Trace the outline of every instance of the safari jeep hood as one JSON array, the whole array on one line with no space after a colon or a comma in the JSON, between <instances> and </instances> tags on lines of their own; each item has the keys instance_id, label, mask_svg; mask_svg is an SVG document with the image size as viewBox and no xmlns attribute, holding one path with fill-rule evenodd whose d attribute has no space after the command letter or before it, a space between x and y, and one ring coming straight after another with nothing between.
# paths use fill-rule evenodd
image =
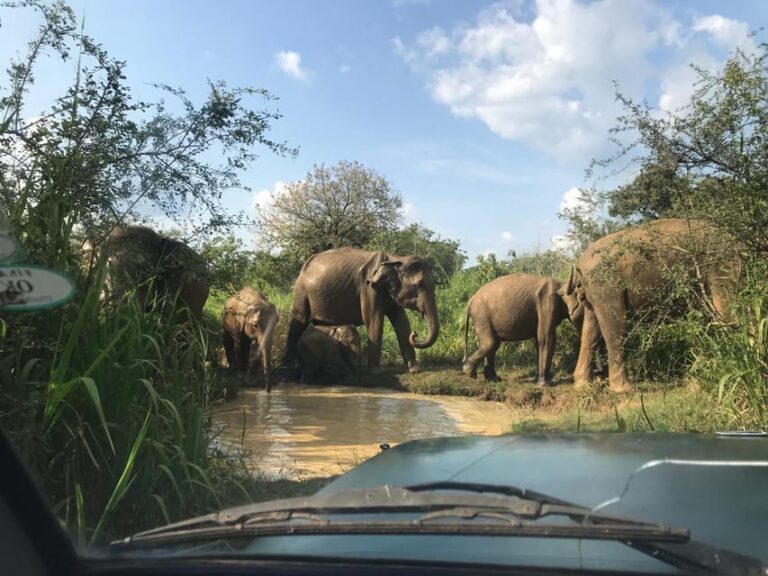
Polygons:
<instances>
[{"instance_id":1,"label":"safari jeep hood","mask_svg":"<svg viewBox=\"0 0 768 576\"><path fill-rule=\"evenodd\" d=\"M618 500L602 509L604 513L689 529L692 539L768 561L768 467L753 464L768 459L768 438L656 433L652 434L590 434L444 438L412 441L384 451L327 485L320 493L392 485L404 486L439 481L451 481L509 485L524 488L592 508L614 498ZM673 571L670 567L616 542L519 538L404 536L301 537L257 539L249 548L258 553L450 561L508 565L555 566L567 568ZM733 466L738 462L754 465Z\"/></svg>"}]
</instances>

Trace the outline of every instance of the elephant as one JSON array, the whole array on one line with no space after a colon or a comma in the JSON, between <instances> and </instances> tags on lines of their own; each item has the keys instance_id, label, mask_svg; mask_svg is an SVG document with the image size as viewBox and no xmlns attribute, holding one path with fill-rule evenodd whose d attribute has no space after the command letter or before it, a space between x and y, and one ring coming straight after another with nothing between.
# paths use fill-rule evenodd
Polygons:
<instances>
[{"instance_id":1,"label":"elephant","mask_svg":"<svg viewBox=\"0 0 768 576\"><path fill-rule=\"evenodd\" d=\"M231 368L245 374L250 378L261 358L266 391L271 394L272 346L275 327L278 321L278 316L275 306L266 300L264 296L252 287L245 287L232 296L226 301L222 314L223 333L222 337L228 363Z\"/></svg>"},{"instance_id":2,"label":"elephant","mask_svg":"<svg viewBox=\"0 0 768 576\"><path fill-rule=\"evenodd\" d=\"M627 317L643 310L652 314L658 305L671 302L682 281L692 288L713 318L722 322L730 319L730 299L738 283L741 267L740 246L710 221L691 219L661 219L646 224L624 229L599 239L588 246L580 256L566 289L567 294L574 294L585 303L579 358L574 374L577 386L592 380L593 355L602 336L607 350L609 386L612 391L626 391L632 389L625 376L624 355L624 342Z\"/></svg>"},{"instance_id":3,"label":"elephant","mask_svg":"<svg viewBox=\"0 0 768 576\"><path fill-rule=\"evenodd\" d=\"M181 241L160 235L150 228L143 226L117 226L107 237L103 247L112 276L114 292L118 297L128 289L135 287L137 296L142 302L147 303L156 298L178 298L195 319L199 320L208 297L210 288L206 262L192 249Z\"/></svg>"},{"instance_id":4,"label":"elephant","mask_svg":"<svg viewBox=\"0 0 768 576\"><path fill-rule=\"evenodd\" d=\"M472 378L476 377L478 364L485 358L484 376L487 381L499 381L495 368L495 355L501 341L518 341L533 339L537 344L537 384L542 385L551 385L551 366L556 337L556 329L563 319L568 318L576 324L580 322L584 307L575 293L566 294L564 285L554 279L526 273L516 273L497 278L481 287L471 298L465 311L463 371ZM470 317L473 321L479 348L471 356L467 356L467 343Z\"/></svg>"},{"instance_id":5,"label":"elephant","mask_svg":"<svg viewBox=\"0 0 768 576\"><path fill-rule=\"evenodd\" d=\"M419 256L396 256L385 253L352 248L338 248L314 254L304 264L294 284L292 313L283 363L287 366L294 364L299 337L309 323L339 325L350 324L354 326L366 325L368 341L368 369L379 370L384 316L388 317L397 336L401 354L409 371L413 373L422 370L417 362L414 348L427 348L433 345L438 337L440 326L435 294L435 283L431 264ZM411 329L405 308L419 311L426 318L429 334L422 342Z\"/></svg>"},{"instance_id":6,"label":"elephant","mask_svg":"<svg viewBox=\"0 0 768 576\"><path fill-rule=\"evenodd\" d=\"M361 374L361 341L357 328L351 325L337 326L314 325L310 324L301 335L298 345L298 354L302 375L302 381L310 383L322 380L331 383L349 383Z\"/></svg>"}]
</instances>

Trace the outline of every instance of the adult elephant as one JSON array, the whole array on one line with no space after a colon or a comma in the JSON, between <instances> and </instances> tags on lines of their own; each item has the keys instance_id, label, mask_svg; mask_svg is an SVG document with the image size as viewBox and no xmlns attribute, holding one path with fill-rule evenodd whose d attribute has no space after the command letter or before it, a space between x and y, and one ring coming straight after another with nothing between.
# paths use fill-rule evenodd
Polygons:
<instances>
[{"instance_id":1,"label":"adult elephant","mask_svg":"<svg viewBox=\"0 0 768 576\"><path fill-rule=\"evenodd\" d=\"M565 291L586 302L579 357L574 376L577 385L591 381L593 356L601 335L604 339L608 357L609 387L616 392L632 389L626 379L624 361L624 341L628 316L643 310L653 312L657 306L668 305L676 293L691 287L711 316L721 321L730 318L729 303L741 270L741 262L738 245L718 227L708 221L689 219L660 219L644 225L628 228L601 238L590 245L578 259L575 272Z\"/></svg>"},{"instance_id":2,"label":"adult elephant","mask_svg":"<svg viewBox=\"0 0 768 576\"><path fill-rule=\"evenodd\" d=\"M293 305L284 360L285 365L293 363L299 338L309 323L333 325L350 324L354 326L366 325L368 341L368 368L373 369L379 368L384 317L388 317L397 336L402 357L411 373L420 371L413 348L427 348L433 345L439 334L440 326L435 295L435 285L431 263L417 256L396 256L385 253L348 248L339 248L313 255L305 262L293 287ZM425 340L418 340L416 334L412 332L405 308L419 311L426 319L429 332Z\"/></svg>"},{"instance_id":3,"label":"adult elephant","mask_svg":"<svg viewBox=\"0 0 768 576\"><path fill-rule=\"evenodd\" d=\"M337 326L309 325L299 339L298 348L298 354L302 377L302 381L310 383L321 381L331 383L348 384L361 374L361 341L357 328L351 325Z\"/></svg>"},{"instance_id":4,"label":"adult elephant","mask_svg":"<svg viewBox=\"0 0 768 576\"><path fill-rule=\"evenodd\" d=\"M103 250L106 254L112 277L113 291L119 296L127 290L134 289L141 301L146 303L155 298L178 298L181 304L187 308L196 319L200 319L209 294L209 283L206 262L192 249L181 241L161 235L146 226L118 226L112 230L104 243Z\"/></svg>"},{"instance_id":5,"label":"adult elephant","mask_svg":"<svg viewBox=\"0 0 768 576\"><path fill-rule=\"evenodd\" d=\"M526 273L516 273L497 278L481 287L471 298L466 309L464 329L464 350L463 371L471 377L476 378L478 364L485 359L484 376L487 381L499 380L495 368L495 356L501 341L519 341L533 339L537 346L538 357L537 366L537 382L541 385L551 385L551 367L556 338L556 327L566 318L579 323L584 308L575 293L566 294L566 287L554 279ZM467 341L470 317L474 322L474 327L479 349L468 357Z\"/></svg>"},{"instance_id":6,"label":"adult elephant","mask_svg":"<svg viewBox=\"0 0 768 576\"><path fill-rule=\"evenodd\" d=\"M231 368L249 376L253 374L261 358L266 392L271 393L271 380L272 364L271 360L274 331L278 320L276 307L254 288L246 287L237 292L226 301L222 315L223 332L222 337L228 363Z\"/></svg>"}]
</instances>

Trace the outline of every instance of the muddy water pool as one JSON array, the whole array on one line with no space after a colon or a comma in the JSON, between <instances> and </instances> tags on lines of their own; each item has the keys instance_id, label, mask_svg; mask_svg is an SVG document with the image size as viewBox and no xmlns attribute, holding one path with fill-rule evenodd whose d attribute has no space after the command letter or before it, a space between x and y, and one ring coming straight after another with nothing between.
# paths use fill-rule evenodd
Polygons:
<instances>
[{"instance_id":1,"label":"muddy water pool","mask_svg":"<svg viewBox=\"0 0 768 576\"><path fill-rule=\"evenodd\" d=\"M253 470L270 478L284 477L292 479L339 474L379 452L381 443L393 445L414 439L477 434L496 435L508 431L512 420L510 409L503 404L459 397L421 395L384 388L365 388L345 386L315 387L297 384L282 384L267 395L263 390L251 389L242 390L237 398L217 408L214 420L221 430L219 439L224 445L243 448L249 456Z\"/></svg>"}]
</instances>

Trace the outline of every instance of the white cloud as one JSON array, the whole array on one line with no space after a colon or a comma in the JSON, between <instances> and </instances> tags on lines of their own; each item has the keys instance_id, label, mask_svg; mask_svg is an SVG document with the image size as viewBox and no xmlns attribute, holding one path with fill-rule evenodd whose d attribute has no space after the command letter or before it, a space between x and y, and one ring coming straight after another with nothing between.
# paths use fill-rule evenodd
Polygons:
<instances>
[{"instance_id":1,"label":"white cloud","mask_svg":"<svg viewBox=\"0 0 768 576\"><path fill-rule=\"evenodd\" d=\"M286 183L278 180L274 185L272 190L264 189L252 193L251 198L250 205L252 209L257 211L267 209L273 205L276 197L281 194L286 190Z\"/></svg>"},{"instance_id":2,"label":"white cloud","mask_svg":"<svg viewBox=\"0 0 768 576\"><path fill-rule=\"evenodd\" d=\"M560 203L559 208L561 212L565 210L587 209L591 206L583 199L581 189L577 187L572 187L565 192Z\"/></svg>"},{"instance_id":3,"label":"white cloud","mask_svg":"<svg viewBox=\"0 0 768 576\"><path fill-rule=\"evenodd\" d=\"M513 241L514 237L512 233L508 231L503 231L500 236L501 240L508 243Z\"/></svg>"},{"instance_id":4,"label":"white cloud","mask_svg":"<svg viewBox=\"0 0 768 576\"><path fill-rule=\"evenodd\" d=\"M311 72L301 66L301 56L298 52L292 51L280 51L275 56L275 62L279 68L289 76L304 82L308 82L310 78Z\"/></svg>"},{"instance_id":5,"label":"white cloud","mask_svg":"<svg viewBox=\"0 0 768 576\"><path fill-rule=\"evenodd\" d=\"M481 12L473 23L458 25L447 31L436 27L423 31L410 43L398 38L393 39L394 51L415 70L424 73L433 99L460 117L480 120L501 137L518 141L567 159L583 161L601 154L620 109L614 98L616 81L622 91L640 100L648 98L648 88L662 94L664 106L677 106L684 96L675 75L679 70L660 63L659 52L673 54L686 63L708 54L718 42L734 42L744 38L747 24L718 17L702 18L687 26L673 18L667 7L652 0L601 0L590 2L575 0L537 0L531 8L532 18L520 17L514 3L497 4Z\"/></svg>"},{"instance_id":6,"label":"white cloud","mask_svg":"<svg viewBox=\"0 0 768 576\"><path fill-rule=\"evenodd\" d=\"M752 41L749 36L749 26L744 22L738 21L724 17L720 15L712 15L696 19L691 30L698 32L706 32L723 45L730 49L740 47L750 50L752 46Z\"/></svg>"}]
</instances>

